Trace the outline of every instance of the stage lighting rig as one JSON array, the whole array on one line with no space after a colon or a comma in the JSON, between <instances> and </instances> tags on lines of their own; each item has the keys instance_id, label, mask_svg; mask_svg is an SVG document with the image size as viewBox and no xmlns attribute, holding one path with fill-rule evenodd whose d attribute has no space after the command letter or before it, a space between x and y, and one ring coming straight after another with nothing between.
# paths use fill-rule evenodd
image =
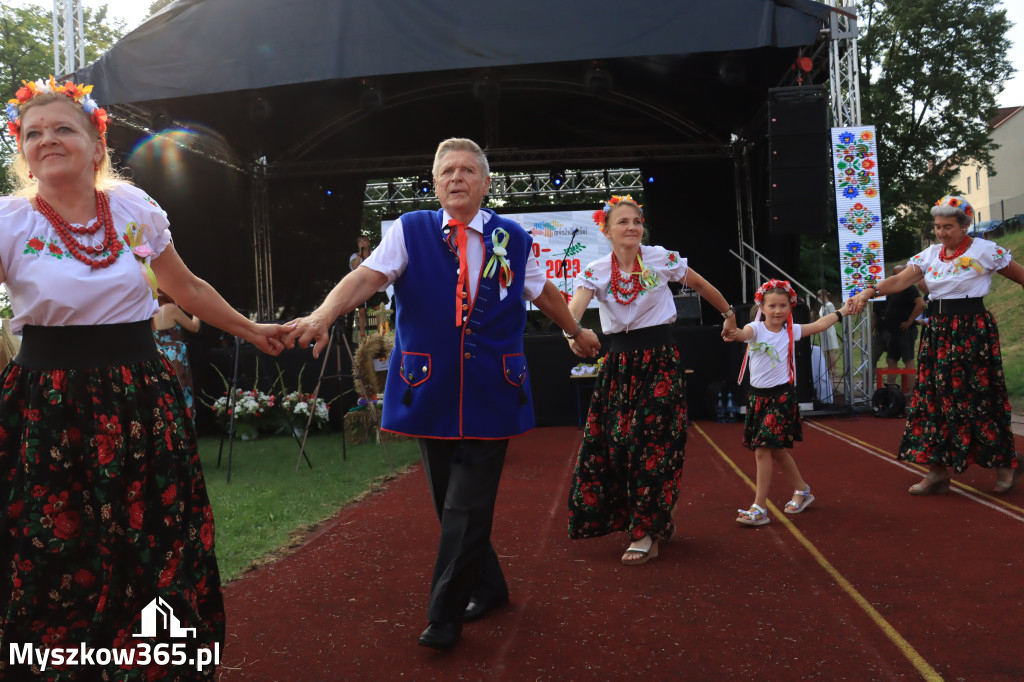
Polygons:
<instances>
[{"instance_id":1,"label":"stage lighting rig","mask_svg":"<svg viewBox=\"0 0 1024 682\"><path fill-rule=\"evenodd\" d=\"M566 179L566 174L564 170L560 169L555 169L550 172L549 177L551 184L556 190L560 190L564 184Z\"/></svg>"}]
</instances>

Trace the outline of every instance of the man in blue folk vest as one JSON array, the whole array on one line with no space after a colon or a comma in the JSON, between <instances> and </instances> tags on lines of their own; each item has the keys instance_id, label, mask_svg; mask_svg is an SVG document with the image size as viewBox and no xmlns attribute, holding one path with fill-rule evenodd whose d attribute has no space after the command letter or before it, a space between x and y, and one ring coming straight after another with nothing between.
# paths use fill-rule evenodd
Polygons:
<instances>
[{"instance_id":1,"label":"man in blue folk vest","mask_svg":"<svg viewBox=\"0 0 1024 682\"><path fill-rule=\"evenodd\" d=\"M579 345L582 354L593 356L599 352L598 338L571 316L562 296L531 255L532 237L517 224L480 207L491 181L486 157L476 142L454 137L439 144L432 169L441 210L406 213L390 227L378 248L332 290L321 306L307 317L295 321L286 343L304 346L314 343L314 357L326 344L331 323L392 283L396 302L396 336L384 398L382 429L417 437L441 532L432 583L427 629L419 636L419 644L438 649L452 648L461 636L462 625L508 603L508 588L490 539L495 501L509 439L534 427L530 388L522 341L526 318L524 299L531 301Z\"/></svg>"}]
</instances>

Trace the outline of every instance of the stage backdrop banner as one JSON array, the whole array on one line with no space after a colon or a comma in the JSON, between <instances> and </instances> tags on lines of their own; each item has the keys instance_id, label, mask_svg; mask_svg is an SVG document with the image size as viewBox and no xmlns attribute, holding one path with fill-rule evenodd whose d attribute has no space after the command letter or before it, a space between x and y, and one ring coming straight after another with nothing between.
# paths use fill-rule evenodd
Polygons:
<instances>
[{"instance_id":1,"label":"stage backdrop banner","mask_svg":"<svg viewBox=\"0 0 1024 682\"><path fill-rule=\"evenodd\" d=\"M841 281L844 300L877 283L884 275L884 259L877 158L877 144L874 126L831 128L833 156Z\"/></svg>"},{"instance_id":2,"label":"stage backdrop banner","mask_svg":"<svg viewBox=\"0 0 1024 682\"><path fill-rule=\"evenodd\" d=\"M611 254L611 244L593 221L594 208L589 210L516 213L500 212L502 217L515 221L533 236L533 256L550 281L570 299L574 290L574 278L589 263ZM382 235L388 231L393 221L382 221ZM590 307L597 307L597 299L592 299Z\"/></svg>"}]
</instances>

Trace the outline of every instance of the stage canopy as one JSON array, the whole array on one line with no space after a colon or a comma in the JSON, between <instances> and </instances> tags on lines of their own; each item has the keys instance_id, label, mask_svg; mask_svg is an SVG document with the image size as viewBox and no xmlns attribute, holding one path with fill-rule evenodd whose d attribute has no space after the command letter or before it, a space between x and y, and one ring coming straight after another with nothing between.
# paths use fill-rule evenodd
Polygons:
<instances>
[{"instance_id":1,"label":"stage canopy","mask_svg":"<svg viewBox=\"0 0 1024 682\"><path fill-rule=\"evenodd\" d=\"M633 2L522 0L507 3L449 0L178 0L123 38L97 62L77 72L74 79L95 84L95 99L112 110L111 146L123 154L137 180L171 212L176 241L187 262L241 307L251 309L247 294L259 268L252 259L254 168L263 168L271 233L276 307L300 312L342 273L356 231L365 180L428 172L436 143L449 136L471 137L486 147L494 170L660 165L695 187L723 185L726 191L714 207L692 205L694 218L714 218L735 244L737 215L731 164L713 178L689 163L731 159L738 140L764 134L763 109L768 88L793 83L795 60L821 43L830 7L807 0L659 0ZM180 126L179 140L198 153L170 156L166 147L153 147L147 131ZM210 248L210 237L245 248Z\"/></svg>"}]
</instances>

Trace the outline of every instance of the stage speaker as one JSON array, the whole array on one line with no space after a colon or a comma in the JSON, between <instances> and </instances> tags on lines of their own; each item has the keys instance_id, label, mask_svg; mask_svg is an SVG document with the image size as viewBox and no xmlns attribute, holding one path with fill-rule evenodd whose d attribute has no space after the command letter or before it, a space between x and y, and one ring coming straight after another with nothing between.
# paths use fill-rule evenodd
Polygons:
<instances>
[{"instance_id":1,"label":"stage speaker","mask_svg":"<svg viewBox=\"0 0 1024 682\"><path fill-rule=\"evenodd\" d=\"M769 90L769 232L776 235L824 234L831 226L832 183L827 92L823 86L801 86Z\"/></svg>"},{"instance_id":2,"label":"stage speaker","mask_svg":"<svg viewBox=\"0 0 1024 682\"><path fill-rule=\"evenodd\" d=\"M687 326L700 324L702 320L701 305L699 296L691 296L677 295L673 297L677 315L674 325Z\"/></svg>"}]
</instances>

